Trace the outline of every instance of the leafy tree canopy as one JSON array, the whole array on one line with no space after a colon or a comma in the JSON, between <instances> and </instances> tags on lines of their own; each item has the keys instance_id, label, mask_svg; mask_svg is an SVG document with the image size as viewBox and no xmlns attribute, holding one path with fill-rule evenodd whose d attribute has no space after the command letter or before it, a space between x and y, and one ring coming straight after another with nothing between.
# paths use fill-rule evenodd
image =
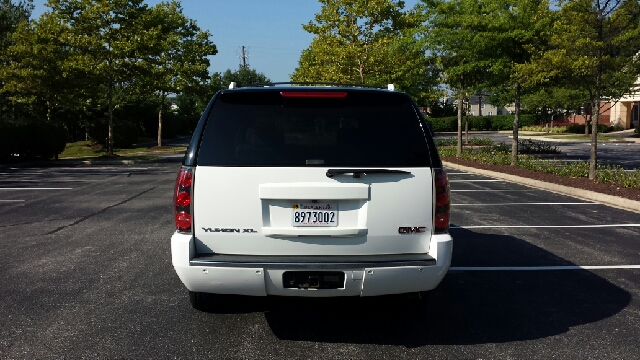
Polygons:
<instances>
[{"instance_id":1,"label":"leafy tree canopy","mask_svg":"<svg viewBox=\"0 0 640 360\"><path fill-rule=\"evenodd\" d=\"M222 73L214 73L211 80L212 88L215 91L227 88L232 81L239 85L262 84L271 82L271 80L262 73L254 69L247 67L241 65L237 70L233 71L229 69Z\"/></svg>"},{"instance_id":2,"label":"leafy tree canopy","mask_svg":"<svg viewBox=\"0 0 640 360\"><path fill-rule=\"evenodd\" d=\"M16 3L12 0L0 0L0 50L6 49L11 43L9 39L10 34L14 32L18 24L29 19L31 12L33 9L32 0L21 0Z\"/></svg>"},{"instance_id":3,"label":"leafy tree canopy","mask_svg":"<svg viewBox=\"0 0 640 360\"><path fill-rule=\"evenodd\" d=\"M400 90L410 92L418 101L437 98L433 90L437 82L432 72L433 66L426 57L423 44L418 41L415 29L422 19L415 11L404 11L404 2L395 0L321 0L322 8L313 21L303 25L303 29L315 35L309 47L302 52L298 66L291 78L294 82L330 82L375 85L385 85L393 82Z\"/></svg>"}]
</instances>

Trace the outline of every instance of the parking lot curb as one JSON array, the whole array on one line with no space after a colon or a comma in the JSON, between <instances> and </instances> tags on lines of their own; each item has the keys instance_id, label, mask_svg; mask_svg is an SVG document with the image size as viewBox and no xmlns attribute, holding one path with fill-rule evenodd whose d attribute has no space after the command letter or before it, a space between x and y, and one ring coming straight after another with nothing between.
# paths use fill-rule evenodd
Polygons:
<instances>
[{"instance_id":1,"label":"parking lot curb","mask_svg":"<svg viewBox=\"0 0 640 360\"><path fill-rule=\"evenodd\" d=\"M636 201L628 199L600 193L566 186L522 177L514 175L469 167L449 162L443 161L443 165L450 168L504 180L515 183L552 192L570 196L581 199L593 201L614 207L635 212L640 213L640 201Z\"/></svg>"}]
</instances>

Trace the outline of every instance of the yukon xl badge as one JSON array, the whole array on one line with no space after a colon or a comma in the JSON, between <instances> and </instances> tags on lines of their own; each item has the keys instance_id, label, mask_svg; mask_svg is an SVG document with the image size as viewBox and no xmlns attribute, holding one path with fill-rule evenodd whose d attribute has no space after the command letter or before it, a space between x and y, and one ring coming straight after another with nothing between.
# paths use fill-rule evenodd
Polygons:
<instances>
[{"instance_id":1,"label":"yukon xl badge","mask_svg":"<svg viewBox=\"0 0 640 360\"><path fill-rule=\"evenodd\" d=\"M420 233L424 233L426 228L423 226L419 226L421 227L399 227L398 229L398 233L401 234L409 234Z\"/></svg>"},{"instance_id":2,"label":"yukon xl badge","mask_svg":"<svg viewBox=\"0 0 640 360\"><path fill-rule=\"evenodd\" d=\"M206 232L213 232L234 233L256 233L258 232L252 229L246 229L226 228L206 228L202 227L205 233Z\"/></svg>"}]
</instances>

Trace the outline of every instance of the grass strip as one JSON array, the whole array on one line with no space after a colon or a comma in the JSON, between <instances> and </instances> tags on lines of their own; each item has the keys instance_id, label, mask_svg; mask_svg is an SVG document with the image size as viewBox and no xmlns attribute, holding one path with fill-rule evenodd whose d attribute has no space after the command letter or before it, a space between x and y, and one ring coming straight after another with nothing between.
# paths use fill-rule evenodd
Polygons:
<instances>
[{"instance_id":1,"label":"grass strip","mask_svg":"<svg viewBox=\"0 0 640 360\"><path fill-rule=\"evenodd\" d=\"M552 160L540 159L531 155L523 154L518 156L517 166L535 171L551 173L559 176L577 178L588 178L589 170L589 161L575 161L569 162L553 159ZM635 169L632 171L627 171L619 165L603 165L601 164L597 166L596 175L596 180L601 183L611 183L623 187L640 189L640 169ZM506 148L506 144L502 143L494 146L474 149L464 148L460 158L465 160L483 163L501 165L511 165L511 153ZM456 147L444 147L439 150L441 156L448 157L456 157Z\"/></svg>"},{"instance_id":2,"label":"grass strip","mask_svg":"<svg viewBox=\"0 0 640 360\"><path fill-rule=\"evenodd\" d=\"M93 146L91 141L76 141L78 142L67 143L64 151L59 155L59 159L70 158L91 158L95 160L112 160L116 157L106 157L106 152L104 149ZM162 154L183 152L187 149L184 147L164 147L160 149L155 149L152 147L146 147L125 148L114 148L114 155L118 155L117 159L121 160L138 159L142 159L139 157L130 157L135 154Z\"/></svg>"}]
</instances>

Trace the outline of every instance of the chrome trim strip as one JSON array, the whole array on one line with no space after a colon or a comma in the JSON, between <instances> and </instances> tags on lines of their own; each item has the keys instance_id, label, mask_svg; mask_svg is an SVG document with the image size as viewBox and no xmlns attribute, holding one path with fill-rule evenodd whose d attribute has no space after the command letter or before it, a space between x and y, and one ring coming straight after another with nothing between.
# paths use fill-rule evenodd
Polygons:
<instances>
[{"instance_id":1,"label":"chrome trim strip","mask_svg":"<svg viewBox=\"0 0 640 360\"><path fill-rule=\"evenodd\" d=\"M278 269L359 269L368 268L391 267L420 266L428 267L436 265L436 259L430 260L411 260L399 261L377 262L239 262L208 260L191 260L189 265L194 266L227 267L255 268Z\"/></svg>"}]
</instances>

